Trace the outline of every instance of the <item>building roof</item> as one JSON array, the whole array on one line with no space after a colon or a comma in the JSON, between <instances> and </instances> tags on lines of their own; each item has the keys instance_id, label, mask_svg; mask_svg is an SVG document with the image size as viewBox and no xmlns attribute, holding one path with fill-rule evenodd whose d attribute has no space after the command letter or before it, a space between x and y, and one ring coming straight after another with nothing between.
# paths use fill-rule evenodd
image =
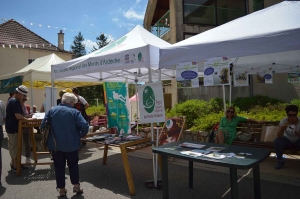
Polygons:
<instances>
[{"instance_id":1,"label":"building roof","mask_svg":"<svg viewBox=\"0 0 300 199\"><path fill-rule=\"evenodd\" d=\"M44 50L60 52L71 53L69 52L64 50L60 50L54 45L25 27L16 21L12 19L2 24L0 24L0 45L4 44L8 46L9 45L20 48L23 48L23 44L25 48L30 48Z\"/></svg>"}]
</instances>

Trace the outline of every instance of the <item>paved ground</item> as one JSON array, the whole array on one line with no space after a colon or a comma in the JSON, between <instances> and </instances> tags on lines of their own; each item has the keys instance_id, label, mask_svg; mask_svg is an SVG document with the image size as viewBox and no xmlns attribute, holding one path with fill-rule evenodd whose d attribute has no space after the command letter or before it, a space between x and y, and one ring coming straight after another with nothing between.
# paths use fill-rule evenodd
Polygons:
<instances>
[{"instance_id":1,"label":"paved ground","mask_svg":"<svg viewBox=\"0 0 300 199\"><path fill-rule=\"evenodd\" d=\"M152 179L152 161L150 158L151 148L147 148L130 153L129 159L136 191L136 196L130 196L123 167L120 152L116 149L110 149L106 167L102 165L102 156L103 152L102 148L98 148L93 144L89 144L80 153L80 176L81 184L84 189L84 195L77 196L72 193L68 193L67 198L84 198L91 199L95 198L112 199L119 199L130 198L143 199L162 198L162 191L155 189L147 189L143 183L147 180ZM195 164L194 179L194 189L188 189L188 174L187 163L174 158L169 167L170 195L171 199L225 198L226 199L230 198L230 185L228 169L200 164ZM0 187L0 197L4 199L10 199L57 198L58 194L55 188L55 176L53 166L48 165L32 167L27 172L23 172L20 177L16 177L15 173L11 172L9 166L9 156L7 148L7 139L5 138L2 152L3 156L2 187ZM283 169L278 171L274 169L276 159L271 157L261 164L261 186L263 199L284 198L300 198L300 161L297 156L288 156L286 163ZM239 170L239 198L254 198L253 193L253 183L251 170ZM70 192L72 188L70 182L68 172L66 178L66 187ZM48 156L40 157L39 161L49 161Z\"/></svg>"}]
</instances>

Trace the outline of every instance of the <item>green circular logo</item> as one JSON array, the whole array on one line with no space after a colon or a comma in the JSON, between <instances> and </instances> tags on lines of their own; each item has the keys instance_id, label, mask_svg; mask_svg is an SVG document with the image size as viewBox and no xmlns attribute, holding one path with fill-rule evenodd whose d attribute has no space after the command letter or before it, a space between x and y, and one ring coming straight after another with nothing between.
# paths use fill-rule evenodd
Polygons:
<instances>
[{"instance_id":1,"label":"green circular logo","mask_svg":"<svg viewBox=\"0 0 300 199\"><path fill-rule=\"evenodd\" d=\"M140 51L138 54L138 60L141 61L142 59L142 53Z\"/></svg>"},{"instance_id":2,"label":"green circular logo","mask_svg":"<svg viewBox=\"0 0 300 199\"><path fill-rule=\"evenodd\" d=\"M151 87L150 86L146 86L144 89L143 94L143 101L144 109L149 113L153 112L155 105L155 95Z\"/></svg>"}]
</instances>

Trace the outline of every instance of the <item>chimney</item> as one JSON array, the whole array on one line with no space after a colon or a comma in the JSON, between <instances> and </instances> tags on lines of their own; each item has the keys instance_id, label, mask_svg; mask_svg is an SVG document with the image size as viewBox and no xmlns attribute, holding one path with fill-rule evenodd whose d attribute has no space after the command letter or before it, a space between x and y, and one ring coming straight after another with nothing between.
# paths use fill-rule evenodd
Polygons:
<instances>
[{"instance_id":1,"label":"chimney","mask_svg":"<svg viewBox=\"0 0 300 199\"><path fill-rule=\"evenodd\" d=\"M60 32L58 34L58 49L62 51L64 50L64 34L61 29Z\"/></svg>"}]
</instances>

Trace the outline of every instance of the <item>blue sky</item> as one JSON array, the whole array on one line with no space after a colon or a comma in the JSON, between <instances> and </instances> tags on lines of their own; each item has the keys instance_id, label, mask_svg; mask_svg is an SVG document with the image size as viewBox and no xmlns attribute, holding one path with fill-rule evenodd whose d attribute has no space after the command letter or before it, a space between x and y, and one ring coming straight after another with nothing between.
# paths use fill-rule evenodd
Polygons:
<instances>
[{"instance_id":1,"label":"blue sky","mask_svg":"<svg viewBox=\"0 0 300 199\"><path fill-rule=\"evenodd\" d=\"M78 32L80 30L86 40L86 51L89 52L93 45L97 46L95 42L97 36L102 33L106 34L109 40L116 40L127 33L138 24L142 26L145 12L148 0L0 0L0 24L5 20L13 19L53 44L57 46L57 34L61 29L65 34L65 50L70 50L70 46Z\"/></svg>"}]
</instances>

